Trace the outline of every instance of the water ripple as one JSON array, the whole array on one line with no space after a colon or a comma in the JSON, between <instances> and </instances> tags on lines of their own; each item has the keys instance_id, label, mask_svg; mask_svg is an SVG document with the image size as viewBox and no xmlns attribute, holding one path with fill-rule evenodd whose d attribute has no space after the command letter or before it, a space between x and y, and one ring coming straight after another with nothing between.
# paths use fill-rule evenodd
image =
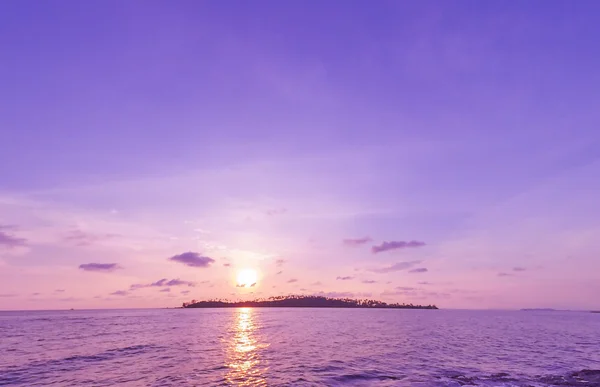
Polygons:
<instances>
[{"instance_id":1,"label":"water ripple","mask_svg":"<svg viewBox=\"0 0 600 387\"><path fill-rule=\"evenodd\" d=\"M384 310L261 309L191 310L145 310L0 313L0 386L56 385L61 386L199 386L516 386L600 386L600 315L560 312L552 313Z\"/></svg>"}]
</instances>

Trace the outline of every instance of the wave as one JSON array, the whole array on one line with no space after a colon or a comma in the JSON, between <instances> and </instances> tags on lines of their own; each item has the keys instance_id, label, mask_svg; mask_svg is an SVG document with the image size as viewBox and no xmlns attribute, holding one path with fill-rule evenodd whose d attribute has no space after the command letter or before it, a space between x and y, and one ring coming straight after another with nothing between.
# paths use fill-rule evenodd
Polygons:
<instances>
[{"instance_id":1,"label":"wave","mask_svg":"<svg viewBox=\"0 0 600 387\"><path fill-rule=\"evenodd\" d=\"M520 387L536 385L537 386L571 386L600 387L600 370L583 369L583 370L572 372L562 375L537 375L525 378L512 376L507 373L497 373L486 376L469 376L459 373L442 377L442 385L467 386L509 386Z\"/></svg>"},{"instance_id":2,"label":"wave","mask_svg":"<svg viewBox=\"0 0 600 387\"><path fill-rule=\"evenodd\" d=\"M117 358L134 356L159 349L159 347L154 345L136 345L127 347L110 349L96 354L88 355L76 355L63 358L44 361L33 362L21 367L9 367L4 369L0 369L0 385L26 384L38 381L45 375L57 372L68 372L81 369L93 363L112 360Z\"/></svg>"}]
</instances>

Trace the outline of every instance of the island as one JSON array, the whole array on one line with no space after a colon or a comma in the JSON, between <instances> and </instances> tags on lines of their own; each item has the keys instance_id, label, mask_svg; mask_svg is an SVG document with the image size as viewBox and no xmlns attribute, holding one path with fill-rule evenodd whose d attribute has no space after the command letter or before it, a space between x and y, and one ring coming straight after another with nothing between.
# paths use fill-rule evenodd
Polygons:
<instances>
[{"instance_id":1,"label":"island","mask_svg":"<svg viewBox=\"0 0 600 387\"><path fill-rule=\"evenodd\" d=\"M241 308L245 307L256 308L271 308L275 307L288 308L367 308L390 309L425 309L432 310L439 309L434 305L418 305L401 303L388 303L380 301L367 299L333 298L321 296L291 295L287 296L282 296L270 297L266 299L258 299L247 301L232 301L219 299L213 300L184 302L182 308Z\"/></svg>"}]
</instances>

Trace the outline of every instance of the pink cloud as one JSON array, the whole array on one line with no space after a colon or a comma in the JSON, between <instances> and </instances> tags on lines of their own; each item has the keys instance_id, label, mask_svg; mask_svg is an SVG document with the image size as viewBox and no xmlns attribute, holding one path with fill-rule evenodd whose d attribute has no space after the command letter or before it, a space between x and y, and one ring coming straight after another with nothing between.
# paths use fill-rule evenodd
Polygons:
<instances>
[{"instance_id":1,"label":"pink cloud","mask_svg":"<svg viewBox=\"0 0 600 387\"><path fill-rule=\"evenodd\" d=\"M420 263L421 263L421 261L415 260L416 261L400 262L396 263L392 265L380 268L372 269L369 270L372 272L382 274L398 271L405 270L410 268Z\"/></svg>"},{"instance_id":2,"label":"pink cloud","mask_svg":"<svg viewBox=\"0 0 600 387\"><path fill-rule=\"evenodd\" d=\"M372 238L368 237L364 237L362 238L355 238L345 239L342 241L344 245L351 246L357 246L365 244L372 241Z\"/></svg>"},{"instance_id":3,"label":"pink cloud","mask_svg":"<svg viewBox=\"0 0 600 387\"><path fill-rule=\"evenodd\" d=\"M112 272L120 268L118 264L114 263L90 263L86 264L81 264L78 268L85 271L102 272Z\"/></svg>"},{"instance_id":4,"label":"pink cloud","mask_svg":"<svg viewBox=\"0 0 600 387\"><path fill-rule=\"evenodd\" d=\"M115 238L120 236L117 234L106 233L104 234L93 234L85 232L81 230L73 230L64 237L64 241L75 244L77 246L88 246L100 242L108 240Z\"/></svg>"},{"instance_id":5,"label":"pink cloud","mask_svg":"<svg viewBox=\"0 0 600 387\"><path fill-rule=\"evenodd\" d=\"M425 246L424 242L412 240L407 242L403 241L396 241L384 242L381 244L372 246L372 252L374 254L391 250L397 249L412 248L416 248L420 247Z\"/></svg>"},{"instance_id":6,"label":"pink cloud","mask_svg":"<svg viewBox=\"0 0 600 387\"><path fill-rule=\"evenodd\" d=\"M27 244L27 240L23 238L16 237L12 235L2 231L2 229L12 229L15 227L9 226L0 226L0 246L5 246L9 248L19 247L20 246L24 246Z\"/></svg>"},{"instance_id":7,"label":"pink cloud","mask_svg":"<svg viewBox=\"0 0 600 387\"><path fill-rule=\"evenodd\" d=\"M190 267L206 268L216 261L210 257L202 256L198 253L194 252L186 252L181 254L170 257L167 259L174 262L178 262Z\"/></svg>"}]
</instances>

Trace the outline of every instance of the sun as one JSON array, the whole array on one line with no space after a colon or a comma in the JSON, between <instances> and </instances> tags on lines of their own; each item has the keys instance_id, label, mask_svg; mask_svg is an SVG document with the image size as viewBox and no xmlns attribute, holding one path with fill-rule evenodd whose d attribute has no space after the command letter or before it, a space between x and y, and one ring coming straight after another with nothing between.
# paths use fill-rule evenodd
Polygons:
<instances>
[{"instance_id":1,"label":"sun","mask_svg":"<svg viewBox=\"0 0 600 387\"><path fill-rule=\"evenodd\" d=\"M252 287L256 285L258 279L258 275L256 270L250 269L245 269L240 271L239 271L237 275L237 286L240 287Z\"/></svg>"}]
</instances>

